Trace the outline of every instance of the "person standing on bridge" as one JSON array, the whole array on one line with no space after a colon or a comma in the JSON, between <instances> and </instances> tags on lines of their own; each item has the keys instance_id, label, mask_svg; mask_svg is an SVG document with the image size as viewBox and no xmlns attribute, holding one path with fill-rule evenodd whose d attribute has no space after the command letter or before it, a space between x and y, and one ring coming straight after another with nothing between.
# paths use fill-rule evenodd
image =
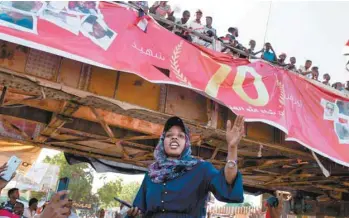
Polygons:
<instances>
[{"instance_id":1,"label":"person standing on bridge","mask_svg":"<svg viewBox=\"0 0 349 218\"><path fill-rule=\"evenodd\" d=\"M210 191L220 201L232 203L239 203L243 202L243 185L242 176L237 169L237 148L240 141L244 134L244 117L238 116L235 121L233 127L230 121L227 122L226 136L228 153L225 168L219 171L209 162L197 159L191 156L191 152L190 135L188 130L181 119L177 117L170 118L165 124L163 133L154 152L155 162L150 165L133 204L133 208L129 209L128 213L128 217L134 217L142 214L146 217L206 217L206 212L205 203Z\"/></svg>"}]
</instances>

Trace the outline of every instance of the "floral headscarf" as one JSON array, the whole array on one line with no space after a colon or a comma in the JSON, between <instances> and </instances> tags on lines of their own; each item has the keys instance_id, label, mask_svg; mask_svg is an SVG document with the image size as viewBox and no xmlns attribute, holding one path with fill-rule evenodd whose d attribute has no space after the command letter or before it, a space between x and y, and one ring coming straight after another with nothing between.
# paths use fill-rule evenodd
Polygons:
<instances>
[{"instance_id":1,"label":"floral headscarf","mask_svg":"<svg viewBox=\"0 0 349 218\"><path fill-rule=\"evenodd\" d=\"M185 138L186 140L184 149L181 155L178 159L168 159L167 155L166 155L164 147L164 142L166 131L163 132L156 147L154 152L155 162L149 166L149 172L148 174L154 183L160 183L174 179L182 175L186 172L191 170L195 165L201 161L191 156L191 145L189 135L189 131L185 126Z\"/></svg>"}]
</instances>

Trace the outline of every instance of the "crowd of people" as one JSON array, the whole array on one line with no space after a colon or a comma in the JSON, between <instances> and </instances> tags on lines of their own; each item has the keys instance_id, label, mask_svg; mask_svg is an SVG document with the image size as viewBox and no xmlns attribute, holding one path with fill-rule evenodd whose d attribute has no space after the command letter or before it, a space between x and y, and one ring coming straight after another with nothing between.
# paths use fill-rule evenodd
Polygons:
<instances>
[{"instance_id":1,"label":"crowd of people","mask_svg":"<svg viewBox=\"0 0 349 218\"><path fill-rule=\"evenodd\" d=\"M202 22L203 14L202 10L197 10L195 14L195 18L190 22L191 14L188 10L183 11L181 19L174 16L174 11L168 3L167 1L156 1L150 8L147 1L132 1L131 3L141 8L146 12L149 12L167 20L173 21L176 25L172 25L159 21L160 24L177 35L188 41L210 48L215 48L216 51L218 47L213 45L214 39L222 43L223 47L220 51L231 55L236 58L260 58L272 64L300 74L306 77L332 87L349 95L349 81L344 84L339 82L330 83L331 78L328 73L323 74L322 81L319 77L319 66L314 66L311 60L306 60L305 64L298 67L296 65L296 57L291 56L287 62L287 53L281 53L278 55L270 42L265 43L263 48L259 51L255 51L256 41L250 39L248 47L243 46L238 40L239 34L238 28L234 27L228 28L228 33L224 36L218 37L216 29L213 26L213 17L209 16L206 16L206 22ZM199 33L201 37L197 34L193 34L193 32ZM256 56L260 54L260 57Z\"/></svg>"}]
</instances>

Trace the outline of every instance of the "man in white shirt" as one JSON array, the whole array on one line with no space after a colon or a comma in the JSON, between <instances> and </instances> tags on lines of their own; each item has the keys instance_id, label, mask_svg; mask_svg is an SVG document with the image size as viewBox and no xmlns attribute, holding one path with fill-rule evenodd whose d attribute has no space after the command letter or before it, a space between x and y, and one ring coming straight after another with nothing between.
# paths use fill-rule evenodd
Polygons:
<instances>
[{"instance_id":1,"label":"man in white shirt","mask_svg":"<svg viewBox=\"0 0 349 218\"><path fill-rule=\"evenodd\" d=\"M33 218L36 213L36 212L38 205L38 200L35 198L31 198L29 202L29 207L24 210L24 214L23 215L28 218Z\"/></svg>"},{"instance_id":2,"label":"man in white shirt","mask_svg":"<svg viewBox=\"0 0 349 218\"><path fill-rule=\"evenodd\" d=\"M199 9L196 13L196 19L190 23L189 28L193 31L203 34L205 30L205 28L204 26L201 22L202 15L202 11L200 10ZM194 35L192 35L193 43L195 43L202 44L202 43L198 36Z\"/></svg>"},{"instance_id":3,"label":"man in white shirt","mask_svg":"<svg viewBox=\"0 0 349 218\"><path fill-rule=\"evenodd\" d=\"M313 77L311 69L312 63L312 61L310 60L308 60L306 61L304 66L300 66L299 68L300 74L304 75L305 76L310 79Z\"/></svg>"}]
</instances>

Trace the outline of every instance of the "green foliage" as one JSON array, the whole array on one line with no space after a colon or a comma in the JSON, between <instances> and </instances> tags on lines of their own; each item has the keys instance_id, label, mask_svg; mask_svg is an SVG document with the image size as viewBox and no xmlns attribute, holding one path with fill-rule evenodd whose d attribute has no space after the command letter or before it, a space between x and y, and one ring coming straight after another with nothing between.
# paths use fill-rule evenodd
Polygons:
<instances>
[{"instance_id":1,"label":"green foliage","mask_svg":"<svg viewBox=\"0 0 349 218\"><path fill-rule=\"evenodd\" d=\"M137 194L140 187L140 183L136 182L132 182L127 184L126 184L122 186L122 189L120 195L118 195L119 198L131 204L133 204L132 203L134 199Z\"/></svg>"},{"instance_id":2,"label":"green foliage","mask_svg":"<svg viewBox=\"0 0 349 218\"><path fill-rule=\"evenodd\" d=\"M83 164L69 165L66 161L63 152L51 158L47 156L44 162L50 164L59 166L60 170L59 178L68 177L70 180L69 186L70 194L70 198L74 201L90 203L97 205L101 204L100 206L103 208L108 208L120 206L118 202L114 200L116 196L130 203L132 203L138 191L140 184L136 182L129 183L124 185L122 184L122 180L120 179L106 183L104 186L97 190L97 195L92 195L91 193L93 180L93 176L91 170L87 164ZM35 193L38 199L40 199L39 193ZM102 176L100 179L104 180L107 178Z\"/></svg>"},{"instance_id":3,"label":"green foliage","mask_svg":"<svg viewBox=\"0 0 349 218\"><path fill-rule=\"evenodd\" d=\"M122 181L123 180L117 179L119 180L109 182L104 185L104 186L97 190L97 194L98 194L100 202L102 207L107 208L119 206L118 205L117 201L114 200L114 197L118 196L121 191Z\"/></svg>"},{"instance_id":4,"label":"green foliage","mask_svg":"<svg viewBox=\"0 0 349 218\"><path fill-rule=\"evenodd\" d=\"M140 185L141 184L137 182L133 182L125 184L122 183L122 180L118 180L107 183L97 191L102 207L106 208L111 207L117 207L121 205L118 202L114 200L114 197L117 197L127 202L132 204L133 201L139 189Z\"/></svg>"},{"instance_id":5,"label":"green foliage","mask_svg":"<svg viewBox=\"0 0 349 218\"><path fill-rule=\"evenodd\" d=\"M70 179L69 188L70 192L69 196L73 201L95 203L90 201L93 197L91 193L92 188L93 176L91 170L87 164L80 164L70 165L67 163L63 153L59 153L61 154L56 155L52 158L48 157L43 161L46 163L51 164L59 166L60 170L59 178L67 177Z\"/></svg>"}]
</instances>

